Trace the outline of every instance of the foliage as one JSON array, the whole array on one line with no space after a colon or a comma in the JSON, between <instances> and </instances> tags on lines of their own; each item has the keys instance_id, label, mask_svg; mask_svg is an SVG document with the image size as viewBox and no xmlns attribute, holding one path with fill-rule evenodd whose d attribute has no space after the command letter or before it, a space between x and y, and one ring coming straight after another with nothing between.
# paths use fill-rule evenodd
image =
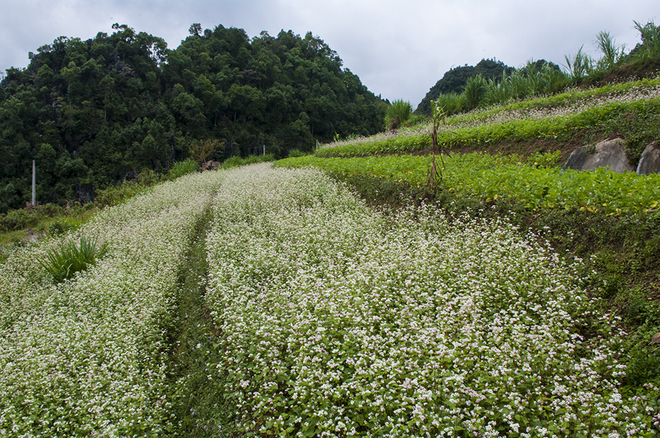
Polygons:
<instances>
[{"instance_id":1,"label":"foliage","mask_svg":"<svg viewBox=\"0 0 660 438\"><path fill-rule=\"evenodd\" d=\"M452 93L448 94L440 94L435 102L440 108L442 108L445 114L450 115L456 114L462 112L466 106L465 98L465 94Z\"/></svg>"},{"instance_id":2,"label":"foliage","mask_svg":"<svg viewBox=\"0 0 660 438\"><path fill-rule=\"evenodd\" d=\"M205 300L218 322L219 371L227 377L225 395L235 408L229 421L239 434L320 436L333 434L369 436L540 436L549 432L561 436L620 434L652 434L656 406L646 412L647 400L658 395L657 389L645 388L641 398L626 396L619 391L626 374L619 341L625 334L614 326L617 320L603 315L583 289L579 260L570 265L532 235L524 237L506 221L443 216L437 209L424 205L379 214L354 198L347 189L315 170L259 168L239 168L228 177L213 205L214 225L208 237L209 283Z\"/></svg>"},{"instance_id":3,"label":"foliage","mask_svg":"<svg viewBox=\"0 0 660 438\"><path fill-rule=\"evenodd\" d=\"M612 69L624 59L625 51L625 46L617 46L613 37L607 31L601 31L597 36L597 45L602 54L602 58L597 63L598 68L608 71Z\"/></svg>"},{"instance_id":4,"label":"foliage","mask_svg":"<svg viewBox=\"0 0 660 438\"><path fill-rule=\"evenodd\" d=\"M299 157L308 155L310 154L301 151L297 149L293 149L289 151L289 157Z\"/></svg>"},{"instance_id":5,"label":"foliage","mask_svg":"<svg viewBox=\"0 0 660 438\"><path fill-rule=\"evenodd\" d=\"M654 21L652 20L643 25L640 22L634 21L635 27L640 33L642 43L638 50L633 55L633 57L637 57L643 59L655 59L660 58L660 27L655 25Z\"/></svg>"},{"instance_id":6,"label":"foliage","mask_svg":"<svg viewBox=\"0 0 660 438\"><path fill-rule=\"evenodd\" d=\"M556 160L557 154L533 156L530 163L515 156L501 156L481 154L455 154L444 158L442 182L437 189L490 201L499 199L514 200L530 210L541 209L556 209L598 211L613 215L635 213L654 212L660 201L660 175L640 176L632 172L619 174L600 168L592 172L581 172L544 166L552 165ZM329 158L307 157L285 159L278 162L277 166L316 166L341 176L366 175L420 188L426 186L429 157L406 155L391 156L352 158Z\"/></svg>"},{"instance_id":7,"label":"foliage","mask_svg":"<svg viewBox=\"0 0 660 438\"><path fill-rule=\"evenodd\" d=\"M198 161L209 158L220 161L235 155L246 157L262 144L277 157L284 157L292 147L311 152L316 140L329 141L335 132L345 137L351 134L370 135L383 129L383 101L368 91L357 76L342 67L342 60L321 39L309 33L303 36L283 31L275 38L265 33L249 39L243 30L218 26L214 30L195 31L174 50L168 50L164 40L124 25L114 25L112 34L100 33L88 40L61 37L37 50L26 69L9 69L0 87L0 213L23 207L30 198L32 159L37 162L37 200L63 205L68 201L91 202L99 191L123 181L135 179L145 169L167 176L173 165L188 158Z\"/></svg>"},{"instance_id":8,"label":"foliage","mask_svg":"<svg viewBox=\"0 0 660 438\"><path fill-rule=\"evenodd\" d=\"M594 60L588 55L582 52L583 48L582 46L575 55L571 59L567 54L565 57L566 67L572 80L577 82L586 77L594 71Z\"/></svg>"},{"instance_id":9,"label":"foliage","mask_svg":"<svg viewBox=\"0 0 660 438\"><path fill-rule=\"evenodd\" d=\"M587 134L592 138L605 138L613 134L622 135L627 139L631 160L638 160L644 147L657 138L660 131L658 80L642 80L634 83L615 86L606 86L599 89L580 92L573 92L516 103L491 110L446 118L446 129L438 132L438 142L447 148L463 148L471 146L486 146L504 141L530 141L536 139L568 139ZM353 142L345 142L316 151L316 155L321 157L342 156L362 156L384 153L403 153L421 150L429 147L430 127L393 136L368 138Z\"/></svg>"},{"instance_id":10,"label":"foliage","mask_svg":"<svg viewBox=\"0 0 660 438\"><path fill-rule=\"evenodd\" d=\"M174 164L172 168L169 173L170 180L174 180L188 174L198 172L199 170L199 166L197 162L190 158L183 161Z\"/></svg>"},{"instance_id":11,"label":"foliage","mask_svg":"<svg viewBox=\"0 0 660 438\"><path fill-rule=\"evenodd\" d=\"M385 126L390 130L396 130L399 126L404 126L411 116L412 112L412 106L409 102L402 100L396 100L388 107L387 114L385 120Z\"/></svg>"},{"instance_id":12,"label":"foliage","mask_svg":"<svg viewBox=\"0 0 660 438\"><path fill-rule=\"evenodd\" d=\"M276 160L272 154L263 155L257 156L252 155L245 158L235 156L225 161L221 164L220 169L228 169L233 167L237 167L246 165L259 163L272 161Z\"/></svg>"},{"instance_id":13,"label":"foliage","mask_svg":"<svg viewBox=\"0 0 660 438\"><path fill-rule=\"evenodd\" d=\"M568 82L566 76L557 65L543 60L535 62L529 62L523 67L519 69L510 68L503 70L501 76L487 78L478 73L469 77L466 81L461 93L453 92L439 94L436 101L444 110L446 114L450 115L469 111L479 107L505 104L512 100L518 100L533 96L555 93L564 88Z\"/></svg>"},{"instance_id":14,"label":"foliage","mask_svg":"<svg viewBox=\"0 0 660 438\"><path fill-rule=\"evenodd\" d=\"M47 204L43 205L39 205L28 209L23 209L13 210L4 215L0 214L0 231L11 231L20 229L33 228L37 227L42 220L60 215L63 211L62 207L52 204Z\"/></svg>"},{"instance_id":15,"label":"foliage","mask_svg":"<svg viewBox=\"0 0 660 438\"><path fill-rule=\"evenodd\" d=\"M487 88L486 89L487 84L486 80L480 75L477 75L470 78L466 83L464 91L467 111L472 110L480 106L483 100L484 95L486 94Z\"/></svg>"},{"instance_id":16,"label":"foliage","mask_svg":"<svg viewBox=\"0 0 660 438\"><path fill-rule=\"evenodd\" d=\"M114 206L119 204L142 192L145 188L135 181L129 180L117 185L113 185L97 192L95 200L95 205L99 208L103 208L107 206Z\"/></svg>"},{"instance_id":17,"label":"foliage","mask_svg":"<svg viewBox=\"0 0 660 438\"><path fill-rule=\"evenodd\" d=\"M483 59L474 66L465 65L452 68L432 87L414 111L418 114L431 115L431 101L437 100L444 95L462 95L464 89L468 80L472 77L480 75L487 81L493 80L497 82L504 76L510 75L516 69L506 65L502 62L494 59ZM445 108L446 114L452 114L458 111L449 111Z\"/></svg>"},{"instance_id":18,"label":"foliage","mask_svg":"<svg viewBox=\"0 0 660 438\"><path fill-rule=\"evenodd\" d=\"M86 270L89 267L95 265L97 260L103 257L107 251L107 244L98 245L96 241L82 236L78 243L71 239L61 243L58 247L51 248L40 262L44 268L52 278L55 284L61 283L66 280L73 278L76 273Z\"/></svg>"},{"instance_id":19,"label":"foliage","mask_svg":"<svg viewBox=\"0 0 660 438\"><path fill-rule=\"evenodd\" d=\"M224 146L225 145L217 140L204 139L206 140L197 140L193 141L189 151L190 159L194 161L199 164L203 163L212 157L216 152L220 150L220 145Z\"/></svg>"}]
</instances>

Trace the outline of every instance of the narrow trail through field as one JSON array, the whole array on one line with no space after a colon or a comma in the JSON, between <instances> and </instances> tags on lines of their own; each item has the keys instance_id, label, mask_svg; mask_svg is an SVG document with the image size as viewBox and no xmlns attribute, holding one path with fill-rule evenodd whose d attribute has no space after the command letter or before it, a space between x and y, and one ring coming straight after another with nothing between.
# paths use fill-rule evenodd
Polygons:
<instances>
[{"instance_id":1,"label":"narrow trail through field","mask_svg":"<svg viewBox=\"0 0 660 438\"><path fill-rule=\"evenodd\" d=\"M173 436L198 437L206 437L225 436L225 412L222 380L214 365L218 363L221 352L218 348L218 333L204 299L206 290L208 265L206 258L206 237L210 220L210 205L197 225L195 234L179 275L179 294L173 321L174 330L171 334L170 343L170 368L169 383L174 429Z\"/></svg>"}]
</instances>

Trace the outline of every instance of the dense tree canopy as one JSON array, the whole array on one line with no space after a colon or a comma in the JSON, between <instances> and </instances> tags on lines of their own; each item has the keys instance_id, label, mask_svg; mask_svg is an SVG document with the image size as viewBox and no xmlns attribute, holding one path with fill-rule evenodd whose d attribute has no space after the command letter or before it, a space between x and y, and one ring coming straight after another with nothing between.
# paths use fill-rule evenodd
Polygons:
<instances>
[{"instance_id":1,"label":"dense tree canopy","mask_svg":"<svg viewBox=\"0 0 660 438\"><path fill-rule=\"evenodd\" d=\"M63 37L39 48L26 69L8 69L0 88L0 212L23 206L30 199L31 161L37 160L37 199L42 203L93 199L94 190L135 176L143 170L166 171L176 161L187 158L190 146L197 141L211 139L224 146L214 151L213 158L222 159L235 154L244 156L264 149L278 157L286 156L290 149L312 150L316 141L329 141L336 135L371 135L383 129L384 103L363 85L358 77L343 67L341 58L320 39L308 32L304 37L283 30L275 38L265 32L251 40L242 29L219 27L204 30L196 23L190 27L190 35L176 50L169 50L163 39L116 24L112 34L100 33L87 41Z\"/></svg>"}]
</instances>

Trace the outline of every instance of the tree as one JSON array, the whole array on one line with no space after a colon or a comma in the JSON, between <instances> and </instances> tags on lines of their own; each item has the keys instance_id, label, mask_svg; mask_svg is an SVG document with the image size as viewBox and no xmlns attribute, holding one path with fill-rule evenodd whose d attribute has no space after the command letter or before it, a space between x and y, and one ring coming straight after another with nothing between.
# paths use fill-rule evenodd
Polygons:
<instances>
[{"instance_id":1,"label":"tree","mask_svg":"<svg viewBox=\"0 0 660 438\"><path fill-rule=\"evenodd\" d=\"M194 23L190 26L189 31L190 35L195 35L199 36L202 32L202 28L200 23Z\"/></svg>"}]
</instances>

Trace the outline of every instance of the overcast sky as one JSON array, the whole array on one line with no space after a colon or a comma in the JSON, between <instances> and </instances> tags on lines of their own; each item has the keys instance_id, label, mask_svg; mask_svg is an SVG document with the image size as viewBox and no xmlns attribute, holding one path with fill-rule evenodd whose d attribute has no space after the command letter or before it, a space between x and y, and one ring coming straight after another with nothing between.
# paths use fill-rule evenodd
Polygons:
<instances>
[{"instance_id":1,"label":"overcast sky","mask_svg":"<svg viewBox=\"0 0 660 438\"><path fill-rule=\"evenodd\" d=\"M61 36L91 39L99 32L113 33L112 23L126 24L138 32L143 31L166 40L170 49L175 49L188 34L191 23L201 23L203 29L219 26L243 28L251 38L265 31L275 37L281 29L303 35L309 31L324 40L344 60L344 67L355 73L372 92L390 100L404 99L416 106L430 89L450 68L466 64L474 65L484 58L494 58L514 67L520 67L530 60L544 59L563 65L565 55L574 55L583 44L586 52L599 58L595 43L597 32L607 31L629 50L641 40L632 20L644 23L653 20L659 25L660 4L657 0L305 0L0 0L0 72L10 67L26 68L29 53Z\"/></svg>"}]
</instances>

